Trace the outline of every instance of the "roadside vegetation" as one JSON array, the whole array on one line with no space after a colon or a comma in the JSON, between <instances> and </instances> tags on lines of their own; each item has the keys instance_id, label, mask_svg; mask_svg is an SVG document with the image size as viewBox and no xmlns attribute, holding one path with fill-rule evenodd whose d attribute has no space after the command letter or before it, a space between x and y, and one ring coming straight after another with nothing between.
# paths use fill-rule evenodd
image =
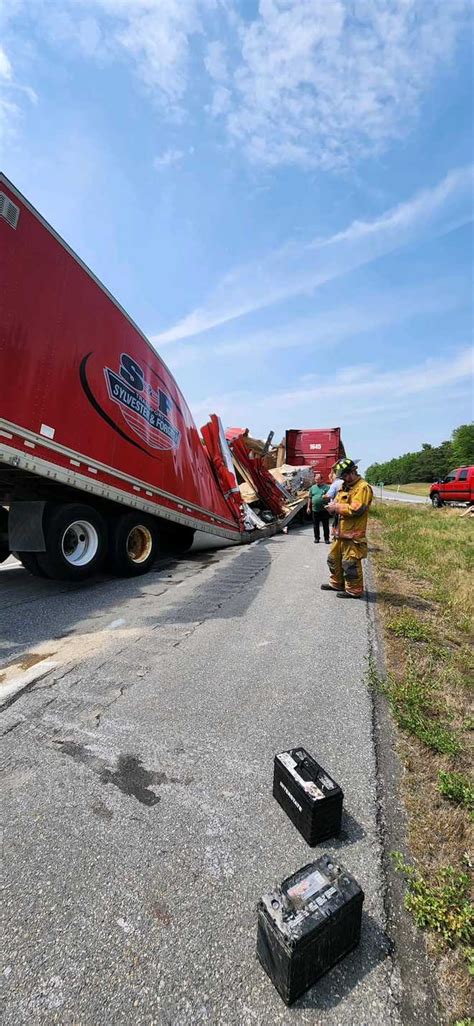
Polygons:
<instances>
[{"instance_id":1,"label":"roadside vegetation","mask_svg":"<svg viewBox=\"0 0 474 1026\"><path fill-rule=\"evenodd\" d=\"M418 482L414 483L412 482L399 485L397 484L392 484L386 485L386 489L397 492L398 488L405 493L425 497L429 497L431 482Z\"/></svg>"},{"instance_id":2,"label":"roadside vegetation","mask_svg":"<svg viewBox=\"0 0 474 1026\"><path fill-rule=\"evenodd\" d=\"M460 510L374 502L370 531L370 549L376 576L377 599L384 629L387 666L384 680L371 668L372 683L385 694L397 725L399 751L404 766L403 795L408 815L410 860L408 865L399 853L394 853L395 864L406 880L406 905L419 927L427 931L428 948L437 963L437 975L448 1024L469 1016L470 974L474 973L474 925L471 892L474 813L474 788L472 774L472 743L474 724L472 705L472 652L474 613L472 574L474 558L474 530L471 518L460 518Z\"/></svg>"},{"instance_id":3,"label":"roadside vegetation","mask_svg":"<svg viewBox=\"0 0 474 1026\"><path fill-rule=\"evenodd\" d=\"M432 482L447 475L454 467L474 464L474 424L459 425L453 432L451 439L443 442L438 446L433 446L429 443L423 443L420 451L410 452L385 462L369 465L365 476L372 485L383 481L384 485Z\"/></svg>"}]
</instances>

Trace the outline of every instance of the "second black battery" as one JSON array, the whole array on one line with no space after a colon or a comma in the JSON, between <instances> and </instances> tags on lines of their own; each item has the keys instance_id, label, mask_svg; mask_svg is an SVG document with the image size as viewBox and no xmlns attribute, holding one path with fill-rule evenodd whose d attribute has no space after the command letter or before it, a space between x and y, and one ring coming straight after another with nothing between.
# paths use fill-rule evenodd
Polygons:
<instances>
[{"instance_id":1,"label":"second black battery","mask_svg":"<svg viewBox=\"0 0 474 1026\"><path fill-rule=\"evenodd\" d=\"M275 755L274 764L273 795L295 825L310 846L314 846L320 841L338 835L341 827L343 800L343 791L325 769L301 746Z\"/></svg>"}]
</instances>

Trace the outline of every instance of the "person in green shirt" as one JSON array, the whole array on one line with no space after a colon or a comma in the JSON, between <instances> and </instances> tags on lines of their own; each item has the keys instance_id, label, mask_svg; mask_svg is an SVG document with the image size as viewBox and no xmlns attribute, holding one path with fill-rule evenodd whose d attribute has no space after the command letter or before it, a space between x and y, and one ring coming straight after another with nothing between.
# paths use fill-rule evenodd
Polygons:
<instances>
[{"instance_id":1,"label":"person in green shirt","mask_svg":"<svg viewBox=\"0 0 474 1026\"><path fill-rule=\"evenodd\" d=\"M312 516L314 533L314 543L320 543L320 527L322 523L325 543L329 545L329 514L323 502L323 498L330 487L322 482L322 476L320 472L315 471L314 476L314 484L310 487L308 495L307 512L312 512Z\"/></svg>"}]
</instances>

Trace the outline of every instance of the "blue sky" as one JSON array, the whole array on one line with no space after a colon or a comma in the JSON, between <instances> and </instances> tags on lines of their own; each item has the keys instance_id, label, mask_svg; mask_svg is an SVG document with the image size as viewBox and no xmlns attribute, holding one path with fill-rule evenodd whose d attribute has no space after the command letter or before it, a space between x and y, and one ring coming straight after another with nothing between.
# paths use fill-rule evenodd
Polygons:
<instances>
[{"instance_id":1,"label":"blue sky","mask_svg":"<svg viewBox=\"0 0 474 1026\"><path fill-rule=\"evenodd\" d=\"M229 425L249 426L254 435L280 434L288 427L342 426L346 448L366 465L450 436L453 427L472 418L472 97L471 3L467 0L178 0L4 0L1 9L1 167L102 280L152 340L175 375L199 426L214 411Z\"/></svg>"}]
</instances>

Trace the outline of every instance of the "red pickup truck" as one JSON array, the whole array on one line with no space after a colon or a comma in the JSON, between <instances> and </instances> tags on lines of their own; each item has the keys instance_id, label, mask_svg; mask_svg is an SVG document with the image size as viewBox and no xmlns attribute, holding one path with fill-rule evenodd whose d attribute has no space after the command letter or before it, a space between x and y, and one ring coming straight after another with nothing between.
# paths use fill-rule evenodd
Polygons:
<instances>
[{"instance_id":1,"label":"red pickup truck","mask_svg":"<svg viewBox=\"0 0 474 1026\"><path fill-rule=\"evenodd\" d=\"M453 470L444 478L432 484L430 490L430 498L434 507L440 507L449 502L462 503L474 503L474 466L464 466Z\"/></svg>"}]
</instances>

